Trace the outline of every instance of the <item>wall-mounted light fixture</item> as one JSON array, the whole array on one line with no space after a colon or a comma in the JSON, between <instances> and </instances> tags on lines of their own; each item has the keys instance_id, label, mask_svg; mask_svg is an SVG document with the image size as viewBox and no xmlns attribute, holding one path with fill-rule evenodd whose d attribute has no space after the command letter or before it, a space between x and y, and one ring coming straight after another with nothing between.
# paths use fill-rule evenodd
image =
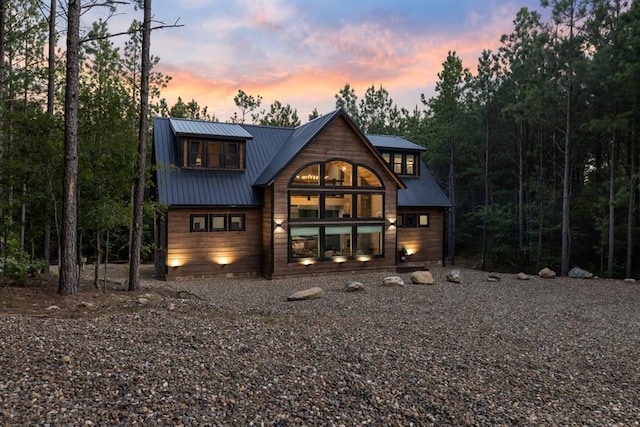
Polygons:
<instances>
[{"instance_id":1,"label":"wall-mounted light fixture","mask_svg":"<svg viewBox=\"0 0 640 427\"><path fill-rule=\"evenodd\" d=\"M395 229L396 225L396 218L387 218L387 220L389 224L388 228L391 229Z\"/></svg>"},{"instance_id":2,"label":"wall-mounted light fixture","mask_svg":"<svg viewBox=\"0 0 640 427\"><path fill-rule=\"evenodd\" d=\"M285 220L279 219L274 219L274 231L283 231L284 229L283 225L284 221Z\"/></svg>"},{"instance_id":3,"label":"wall-mounted light fixture","mask_svg":"<svg viewBox=\"0 0 640 427\"><path fill-rule=\"evenodd\" d=\"M357 257L357 261L361 262L364 264L368 263L371 259L371 256L366 255L362 255Z\"/></svg>"},{"instance_id":4,"label":"wall-mounted light fixture","mask_svg":"<svg viewBox=\"0 0 640 427\"><path fill-rule=\"evenodd\" d=\"M347 258L345 257L335 257L333 261L339 264L342 264L346 262L347 260Z\"/></svg>"},{"instance_id":5,"label":"wall-mounted light fixture","mask_svg":"<svg viewBox=\"0 0 640 427\"><path fill-rule=\"evenodd\" d=\"M307 267L308 267L315 264L315 261L311 259L306 259L302 261L301 260L301 264Z\"/></svg>"}]
</instances>

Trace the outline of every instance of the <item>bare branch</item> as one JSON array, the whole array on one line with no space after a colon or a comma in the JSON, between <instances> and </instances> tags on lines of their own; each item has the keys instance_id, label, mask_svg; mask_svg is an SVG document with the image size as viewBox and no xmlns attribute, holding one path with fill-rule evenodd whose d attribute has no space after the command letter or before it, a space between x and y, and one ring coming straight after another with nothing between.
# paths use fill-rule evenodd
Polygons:
<instances>
[{"instance_id":1,"label":"bare branch","mask_svg":"<svg viewBox=\"0 0 640 427\"><path fill-rule=\"evenodd\" d=\"M89 37L85 38L80 41L81 44L87 42L107 39L119 36L125 35L129 35L141 32L142 28L140 28L109 34L102 36ZM171 28L176 28L183 27L185 24L178 24L179 19L173 24L163 24L155 27L151 27L151 31L160 29Z\"/></svg>"}]
</instances>

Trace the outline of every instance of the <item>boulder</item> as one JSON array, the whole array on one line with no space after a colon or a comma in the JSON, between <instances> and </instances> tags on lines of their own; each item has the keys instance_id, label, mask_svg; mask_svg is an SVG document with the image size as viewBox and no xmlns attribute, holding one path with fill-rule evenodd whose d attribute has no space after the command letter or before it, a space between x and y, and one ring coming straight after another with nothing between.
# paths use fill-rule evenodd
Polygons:
<instances>
[{"instance_id":1,"label":"boulder","mask_svg":"<svg viewBox=\"0 0 640 427\"><path fill-rule=\"evenodd\" d=\"M460 270L456 269L452 269L451 271L446 274L446 279L448 282L457 283L461 283Z\"/></svg>"},{"instance_id":2,"label":"boulder","mask_svg":"<svg viewBox=\"0 0 640 427\"><path fill-rule=\"evenodd\" d=\"M149 299L147 298L141 297L137 299L137 304L140 305L147 305L149 303Z\"/></svg>"},{"instance_id":3,"label":"boulder","mask_svg":"<svg viewBox=\"0 0 640 427\"><path fill-rule=\"evenodd\" d=\"M353 292L366 290L363 284L359 282L355 281L350 281L345 283L343 289L347 292Z\"/></svg>"},{"instance_id":4,"label":"boulder","mask_svg":"<svg viewBox=\"0 0 640 427\"><path fill-rule=\"evenodd\" d=\"M60 310L60 307L56 305L51 305L45 308L49 311Z\"/></svg>"},{"instance_id":5,"label":"boulder","mask_svg":"<svg viewBox=\"0 0 640 427\"><path fill-rule=\"evenodd\" d=\"M557 277L555 271L545 267L538 272L538 276L542 278L548 279Z\"/></svg>"},{"instance_id":6,"label":"boulder","mask_svg":"<svg viewBox=\"0 0 640 427\"><path fill-rule=\"evenodd\" d=\"M420 284L431 285L435 284L435 282L432 273L429 271L416 271L411 274L411 281L415 284Z\"/></svg>"},{"instance_id":7,"label":"boulder","mask_svg":"<svg viewBox=\"0 0 640 427\"><path fill-rule=\"evenodd\" d=\"M382 284L383 286L392 287L405 286L404 280L401 277L397 276L388 276L383 279L383 283Z\"/></svg>"},{"instance_id":8,"label":"boulder","mask_svg":"<svg viewBox=\"0 0 640 427\"><path fill-rule=\"evenodd\" d=\"M491 281L496 282L501 280L501 277L496 273L490 273L488 276L488 280Z\"/></svg>"},{"instance_id":9,"label":"boulder","mask_svg":"<svg viewBox=\"0 0 640 427\"><path fill-rule=\"evenodd\" d=\"M516 276L518 280L528 280L531 278L526 273L522 272L521 272Z\"/></svg>"},{"instance_id":10,"label":"boulder","mask_svg":"<svg viewBox=\"0 0 640 427\"><path fill-rule=\"evenodd\" d=\"M574 267L568 272L568 276L572 278L583 278L581 279L588 278L593 278L593 273L591 273L585 270L578 267Z\"/></svg>"},{"instance_id":11,"label":"boulder","mask_svg":"<svg viewBox=\"0 0 640 427\"><path fill-rule=\"evenodd\" d=\"M296 292L288 297L287 296L287 301L291 301L306 300L321 298L323 293L323 289L319 287L314 287L307 289Z\"/></svg>"},{"instance_id":12,"label":"boulder","mask_svg":"<svg viewBox=\"0 0 640 427\"><path fill-rule=\"evenodd\" d=\"M626 283L636 283L636 280L633 278L625 278L624 281Z\"/></svg>"}]
</instances>

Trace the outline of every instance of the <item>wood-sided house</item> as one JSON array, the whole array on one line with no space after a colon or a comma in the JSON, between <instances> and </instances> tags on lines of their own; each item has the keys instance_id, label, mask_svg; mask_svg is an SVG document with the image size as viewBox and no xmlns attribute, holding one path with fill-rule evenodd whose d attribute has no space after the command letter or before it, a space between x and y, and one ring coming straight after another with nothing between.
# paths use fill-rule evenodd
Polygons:
<instances>
[{"instance_id":1,"label":"wood-sided house","mask_svg":"<svg viewBox=\"0 0 640 427\"><path fill-rule=\"evenodd\" d=\"M340 109L295 128L288 128L164 118L154 119L154 159L156 170L157 201L166 208L156 227L156 266L163 277L233 275L261 275L271 278L293 275L346 271L396 268L404 262L419 263L435 262L443 259L444 226L445 210L451 205L420 158L423 148L397 136L364 135L344 110Z\"/></svg>"}]
</instances>

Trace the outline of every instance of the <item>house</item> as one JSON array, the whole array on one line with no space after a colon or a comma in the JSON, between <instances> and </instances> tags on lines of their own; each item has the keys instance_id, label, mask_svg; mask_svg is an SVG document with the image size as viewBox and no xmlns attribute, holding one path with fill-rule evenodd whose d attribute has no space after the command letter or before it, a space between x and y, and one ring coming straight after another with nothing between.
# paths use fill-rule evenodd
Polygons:
<instances>
[{"instance_id":1,"label":"house","mask_svg":"<svg viewBox=\"0 0 640 427\"><path fill-rule=\"evenodd\" d=\"M420 158L423 148L400 137L363 134L344 110L340 109L295 128L288 128L167 118L155 118L154 123L154 157L157 200L165 209L156 226L156 267L164 277L262 275L269 278L296 275L358 270L391 269L410 263L417 265L443 260L444 214L450 203Z\"/></svg>"}]
</instances>

